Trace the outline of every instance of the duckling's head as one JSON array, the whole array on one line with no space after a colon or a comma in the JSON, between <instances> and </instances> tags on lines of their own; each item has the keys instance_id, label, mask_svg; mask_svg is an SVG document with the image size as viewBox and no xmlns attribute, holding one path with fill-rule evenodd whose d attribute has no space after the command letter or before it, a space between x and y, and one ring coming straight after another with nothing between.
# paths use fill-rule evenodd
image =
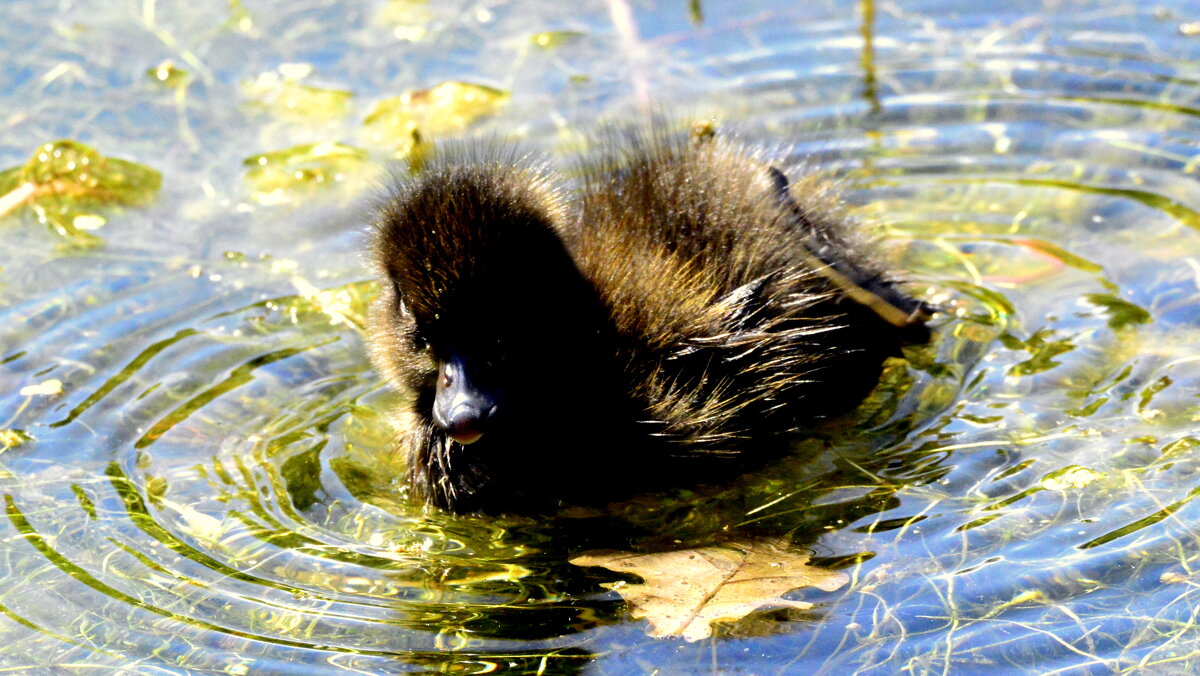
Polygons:
<instances>
[{"instance_id":1,"label":"duckling's head","mask_svg":"<svg viewBox=\"0 0 1200 676\"><path fill-rule=\"evenodd\" d=\"M472 501L464 499L494 477L500 463L521 464L511 453L530 432L561 427L566 411L556 389L579 358L594 293L580 275L558 232L562 218L556 191L538 169L502 158L494 160L448 161L430 166L413 179L400 181L380 211L373 256L383 284L372 314L372 357L378 367L393 384L413 398L404 423L411 485L429 502L458 509L468 508Z\"/></svg>"}]
</instances>

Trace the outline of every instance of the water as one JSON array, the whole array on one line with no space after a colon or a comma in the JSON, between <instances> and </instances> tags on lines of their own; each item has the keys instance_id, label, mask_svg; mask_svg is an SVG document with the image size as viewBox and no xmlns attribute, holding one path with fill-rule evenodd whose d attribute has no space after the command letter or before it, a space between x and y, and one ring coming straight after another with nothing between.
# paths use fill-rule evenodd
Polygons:
<instances>
[{"instance_id":1,"label":"water","mask_svg":"<svg viewBox=\"0 0 1200 676\"><path fill-rule=\"evenodd\" d=\"M16 670L217 673L405 672L686 673L1192 672L1197 669L1197 475L1200 470L1200 232L1200 10L1188 2L1074 2L744 3L736 7L705 5L698 25L683 2L632 8L637 34L617 29L607 4L299 2L277 5L9 1L1 12L0 167L20 166L42 143L69 137L163 172L163 189L152 205L100 210L102 246L72 244L22 209L0 221L0 425L11 445L0 454L0 666ZM371 288L360 258L369 188L388 153L361 123L379 100L450 79L512 92L501 112L472 124L470 133L515 135L546 148L568 147L586 120L623 116L643 98L712 113L838 177L854 210L873 223L920 290L949 308L934 345L896 366L851 427L759 474L705 493L640 500L611 518L455 518L414 508L396 480L402 461L387 454L389 396L366 362L358 324ZM598 585L616 576L567 564L567 557L589 547L701 540L725 526L780 533L852 579L841 591L793 591L815 609L764 614L696 644L650 639L617 596ZM336 172L311 162L309 176L347 175L332 188L271 191L247 180L246 157L323 140L367 149L370 161L346 159ZM300 83L339 91L297 113L271 83L311 71ZM175 89L146 74L168 59L193 79ZM529 37L555 30L550 50ZM596 468L618 481L623 468Z\"/></svg>"}]
</instances>

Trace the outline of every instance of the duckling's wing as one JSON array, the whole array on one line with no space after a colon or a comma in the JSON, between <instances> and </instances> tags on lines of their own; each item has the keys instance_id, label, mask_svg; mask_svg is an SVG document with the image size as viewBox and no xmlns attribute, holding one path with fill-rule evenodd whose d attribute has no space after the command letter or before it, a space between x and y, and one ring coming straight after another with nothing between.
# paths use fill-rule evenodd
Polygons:
<instances>
[{"instance_id":1,"label":"duckling's wing","mask_svg":"<svg viewBox=\"0 0 1200 676\"><path fill-rule=\"evenodd\" d=\"M887 279L879 272L864 270L838 253L847 249L845 245L837 245L833 235L828 229L820 227L794 199L787 176L778 167L770 166L768 170L775 197L780 205L791 214L798 231L803 234L800 240L801 251L814 259L813 269L828 279L849 298L869 308L884 320L907 333L911 332L913 342L924 342L929 334L922 326L931 316L933 309L925 303L907 295L897 288L894 281Z\"/></svg>"}]
</instances>

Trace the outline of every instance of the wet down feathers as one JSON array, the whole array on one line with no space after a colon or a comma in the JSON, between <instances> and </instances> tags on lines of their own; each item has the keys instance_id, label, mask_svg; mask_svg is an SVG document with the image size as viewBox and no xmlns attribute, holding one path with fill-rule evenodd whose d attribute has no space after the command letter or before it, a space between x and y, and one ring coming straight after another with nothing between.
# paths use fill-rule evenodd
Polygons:
<instances>
[{"instance_id":1,"label":"wet down feathers","mask_svg":"<svg viewBox=\"0 0 1200 676\"><path fill-rule=\"evenodd\" d=\"M401 180L381 204L373 242L373 260L382 284L372 312L370 343L373 362L405 398L396 413L399 450L408 456L408 484L421 500L454 511L521 511L614 498L661 486L730 476L786 448L786 438L855 406L877 384L885 358L899 354L901 345L927 341L928 307L904 294L814 183L794 184L765 157L733 140L651 132L609 136L599 144L602 150L564 173L509 149L479 146L443 150L413 178Z\"/></svg>"}]
</instances>

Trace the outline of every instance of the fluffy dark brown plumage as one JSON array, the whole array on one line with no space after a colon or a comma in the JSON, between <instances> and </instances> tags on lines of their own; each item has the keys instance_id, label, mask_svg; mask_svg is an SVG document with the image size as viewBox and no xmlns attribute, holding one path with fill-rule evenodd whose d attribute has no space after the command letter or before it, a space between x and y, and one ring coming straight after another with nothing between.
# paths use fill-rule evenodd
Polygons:
<instances>
[{"instance_id":1,"label":"fluffy dark brown plumage","mask_svg":"<svg viewBox=\"0 0 1200 676\"><path fill-rule=\"evenodd\" d=\"M776 440L854 406L877 382L884 358L897 354L902 343L925 340L924 307L898 291L841 220L822 209L763 158L723 138L701 141L652 133L605 141L607 151L575 168L571 191L556 185L550 172L508 153L484 150L446 152L412 180L401 181L381 210L373 256L384 284L372 314L372 357L386 377L408 397L397 413L412 490L431 504L457 511L519 511L564 501L584 502L739 469L769 453Z\"/></svg>"}]
</instances>

